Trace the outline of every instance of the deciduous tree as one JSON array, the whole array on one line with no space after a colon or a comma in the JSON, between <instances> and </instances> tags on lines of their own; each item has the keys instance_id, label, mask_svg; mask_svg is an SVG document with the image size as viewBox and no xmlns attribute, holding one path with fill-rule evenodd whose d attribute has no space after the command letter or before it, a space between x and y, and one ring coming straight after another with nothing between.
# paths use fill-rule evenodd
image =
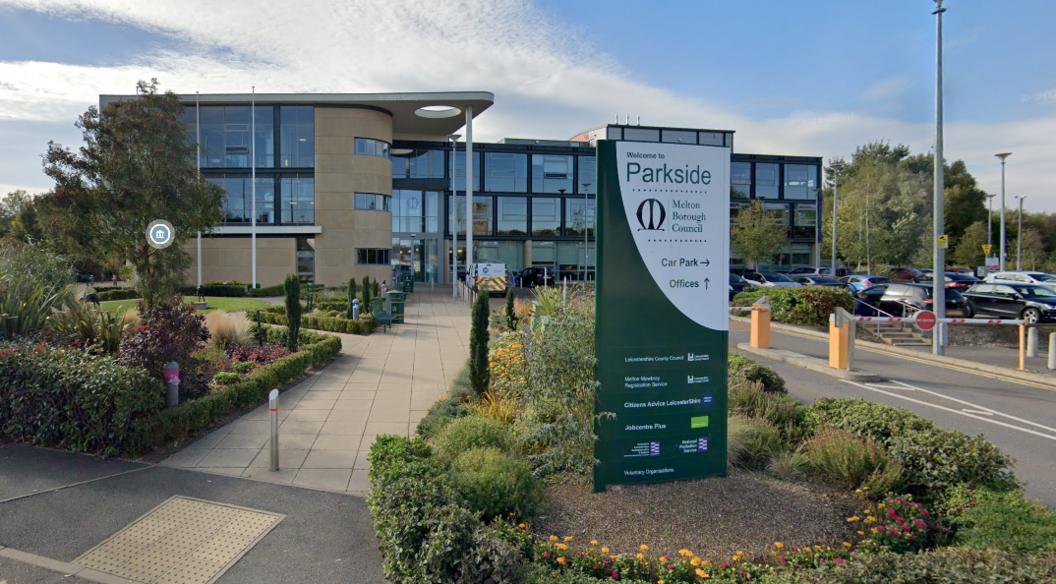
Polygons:
<instances>
[{"instance_id":1,"label":"deciduous tree","mask_svg":"<svg viewBox=\"0 0 1056 584\"><path fill-rule=\"evenodd\" d=\"M788 243L788 228L777 224L768 217L761 201L755 200L750 205L741 209L736 220L731 224L731 246L733 251L754 268L759 262L769 262L773 260L781 253Z\"/></svg>"}]
</instances>

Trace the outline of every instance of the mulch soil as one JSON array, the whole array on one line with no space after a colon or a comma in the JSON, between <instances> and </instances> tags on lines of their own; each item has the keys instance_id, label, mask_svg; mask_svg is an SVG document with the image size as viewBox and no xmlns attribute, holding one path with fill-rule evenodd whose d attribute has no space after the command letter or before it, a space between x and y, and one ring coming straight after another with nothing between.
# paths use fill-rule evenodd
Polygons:
<instances>
[{"instance_id":1,"label":"mulch soil","mask_svg":"<svg viewBox=\"0 0 1056 584\"><path fill-rule=\"evenodd\" d=\"M547 487L539 516L532 527L537 535L573 536L580 545L594 539L614 553L637 552L641 544L649 545L650 555L676 555L680 549L689 549L703 559L715 562L727 560L738 550L753 558L768 555L776 541L792 548L814 545L839 545L852 530L845 519L861 512L867 504L858 497L811 484L797 484L759 473L731 470L729 477L632 486L610 487L606 493L593 493L589 484L555 484Z\"/></svg>"}]
</instances>

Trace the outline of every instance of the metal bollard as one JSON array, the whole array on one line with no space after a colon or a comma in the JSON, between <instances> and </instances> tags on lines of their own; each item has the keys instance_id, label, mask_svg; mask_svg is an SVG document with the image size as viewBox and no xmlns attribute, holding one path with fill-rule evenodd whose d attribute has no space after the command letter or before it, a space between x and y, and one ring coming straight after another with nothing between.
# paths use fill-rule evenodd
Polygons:
<instances>
[{"instance_id":1,"label":"metal bollard","mask_svg":"<svg viewBox=\"0 0 1056 584\"><path fill-rule=\"evenodd\" d=\"M166 408L176 408L179 404L179 397L180 371L178 363L174 362L170 362L165 365L163 374L166 387Z\"/></svg>"},{"instance_id":2,"label":"metal bollard","mask_svg":"<svg viewBox=\"0 0 1056 584\"><path fill-rule=\"evenodd\" d=\"M352 320L359 320L360 313L359 300L355 298L352 303Z\"/></svg>"},{"instance_id":3,"label":"metal bollard","mask_svg":"<svg viewBox=\"0 0 1056 584\"><path fill-rule=\"evenodd\" d=\"M278 401L279 391L273 388L269 394L270 440L270 470L274 472L279 470L279 437L278 430L279 426L278 413Z\"/></svg>"},{"instance_id":4,"label":"metal bollard","mask_svg":"<svg viewBox=\"0 0 1056 584\"><path fill-rule=\"evenodd\" d=\"M1052 370L1056 370L1056 333L1051 333L1049 338L1048 353L1048 361L1047 365L1048 369Z\"/></svg>"},{"instance_id":5,"label":"metal bollard","mask_svg":"<svg viewBox=\"0 0 1056 584\"><path fill-rule=\"evenodd\" d=\"M1027 328L1027 357L1034 358L1038 357L1039 333L1038 329L1034 327Z\"/></svg>"}]
</instances>

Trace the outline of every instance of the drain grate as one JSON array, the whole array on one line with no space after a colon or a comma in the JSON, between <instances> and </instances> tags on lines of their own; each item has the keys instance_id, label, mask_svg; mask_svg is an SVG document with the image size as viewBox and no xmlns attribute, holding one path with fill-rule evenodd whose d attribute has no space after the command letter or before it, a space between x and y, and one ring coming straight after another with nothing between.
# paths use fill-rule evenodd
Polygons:
<instances>
[{"instance_id":1,"label":"drain grate","mask_svg":"<svg viewBox=\"0 0 1056 584\"><path fill-rule=\"evenodd\" d=\"M283 519L283 515L183 497L173 497L80 557L74 562L86 567L144 584L209 584L221 575Z\"/></svg>"}]
</instances>

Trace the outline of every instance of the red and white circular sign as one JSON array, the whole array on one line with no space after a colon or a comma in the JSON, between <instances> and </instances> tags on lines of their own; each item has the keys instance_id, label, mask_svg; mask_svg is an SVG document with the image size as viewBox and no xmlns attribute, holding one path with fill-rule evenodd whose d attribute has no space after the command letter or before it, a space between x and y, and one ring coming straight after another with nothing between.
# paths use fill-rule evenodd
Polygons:
<instances>
[{"instance_id":1,"label":"red and white circular sign","mask_svg":"<svg viewBox=\"0 0 1056 584\"><path fill-rule=\"evenodd\" d=\"M915 319L915 323L918 328L924 331L932 330L936 324L936 315L930 311L925 310L917 313Z\"/></svg>"}]
</instances>

